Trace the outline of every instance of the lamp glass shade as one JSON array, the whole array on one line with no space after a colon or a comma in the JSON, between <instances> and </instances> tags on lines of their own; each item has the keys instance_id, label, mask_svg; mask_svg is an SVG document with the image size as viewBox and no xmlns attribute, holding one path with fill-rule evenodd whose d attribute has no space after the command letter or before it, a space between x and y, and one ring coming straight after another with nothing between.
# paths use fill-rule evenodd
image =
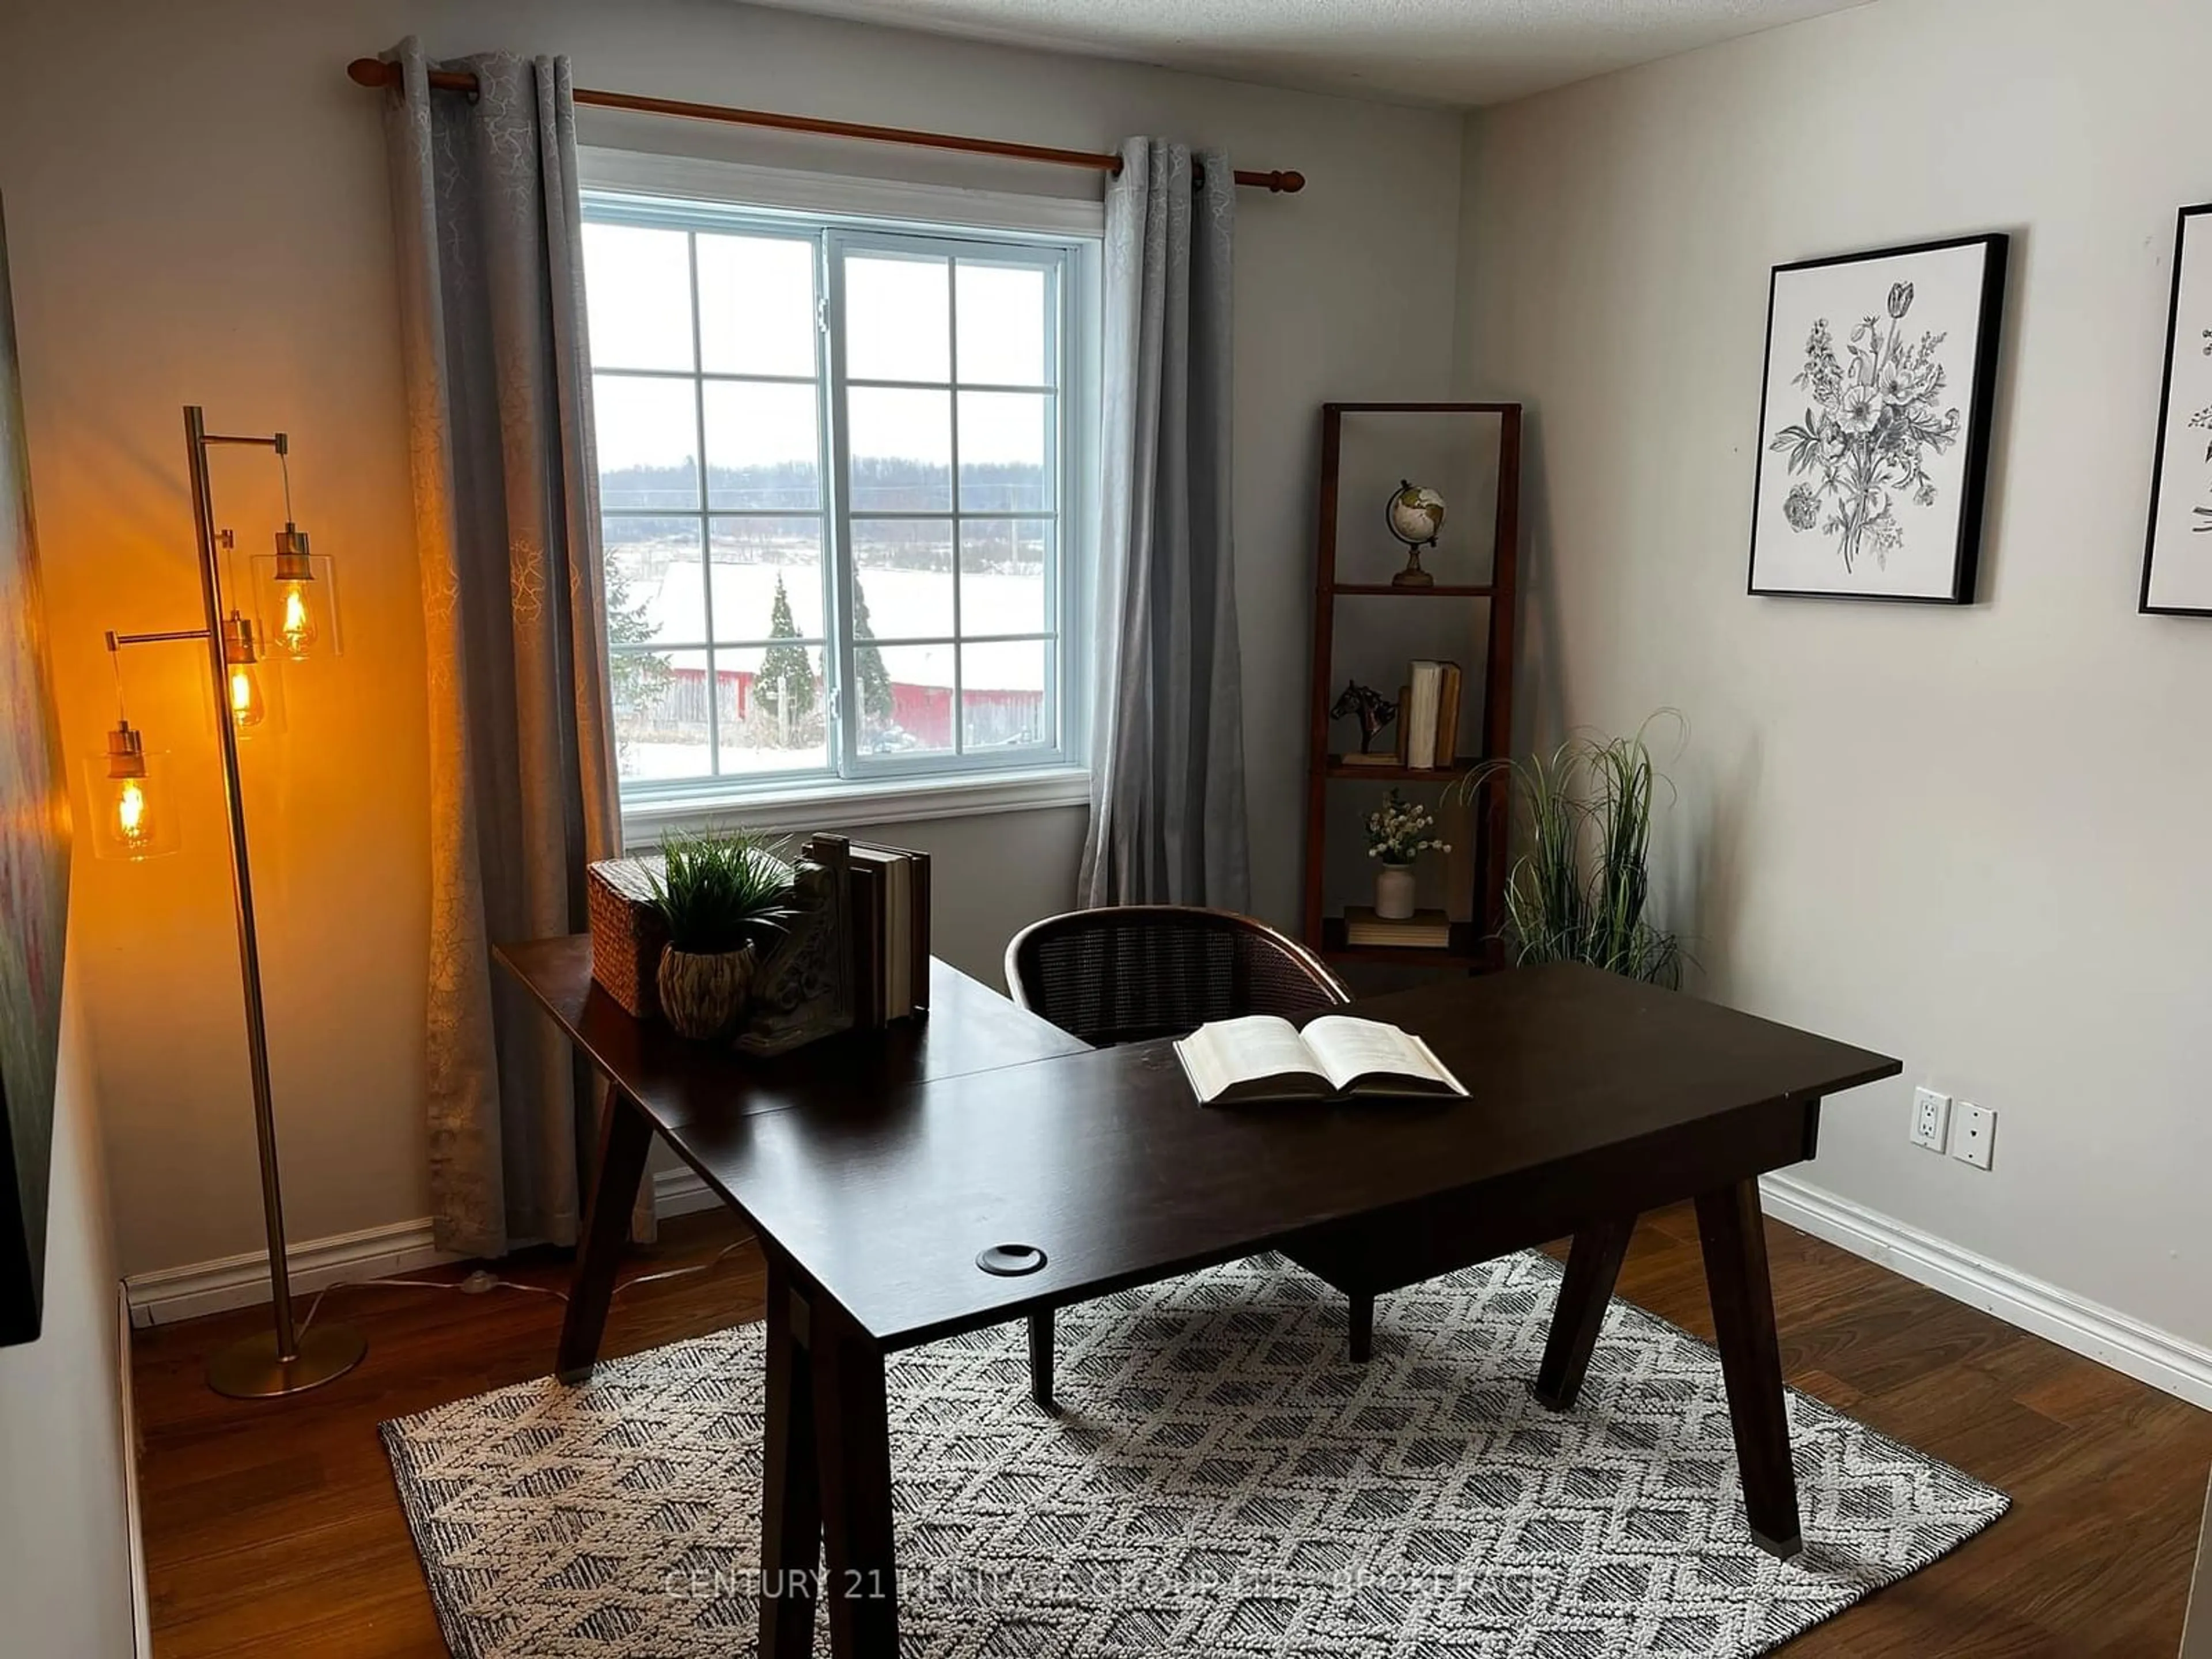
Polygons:
<instances>
[{"instance_id":1,"label":"lamp glass shade","mask_svg":"<svg viewBox=\"0 0 2212 1659\"><path fill-rule=\"evenodd\" d=\"M285 729L286 712L282 659L271 654L252 620L234 612L224 624L226 666L221 701L241 743Z\"/></svg>"},{"instance_id":2,"label":"lamp glass shade","mask_svg":"<svg viewBox=\"0 0 2212 1659\"><path fill-rule=\"evenodd\" d=\"M226 685L226 708L241 739L282 726L280 678L267 663L234 663L228 665Z\"/></svg>"},{"instance_id":3,"label":"lamp glass shade","mask_svg":"<svg viewBox=\"0 0 2212 1659\"><path fill-rule=\"evenodd\" d=\"M336 572L331 559L309 552L307 533L289 526L276 535L277 552L252 559L252 585L261 648L265 655L296 662L341 653Z\"/></svg>"},{"instance_id":4,"label":"lamp glass shade","mask_svg":"<svg viewBox=\"0 0 2212 1659\"><path fill-rule=\"evenodd\" d=\"M95 855L101 860L140 860L176 853L182 844L173 790L169 786L167 754L140 752L126 764L110 753L85 757L81 763Z\"/></svg>"}]
</instances>

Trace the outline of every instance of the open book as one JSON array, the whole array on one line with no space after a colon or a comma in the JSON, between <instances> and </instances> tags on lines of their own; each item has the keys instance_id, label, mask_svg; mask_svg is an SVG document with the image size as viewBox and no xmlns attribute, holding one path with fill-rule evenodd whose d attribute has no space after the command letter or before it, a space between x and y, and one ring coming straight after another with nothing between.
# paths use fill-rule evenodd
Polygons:
<instances>
[{"instance_id":1,"label":"open book","mask_svg":"<svg viewBox=\"0 0 2212 1659\"><path fill-rule=\"evenodd\" d=\"M1202 1104L1284 1099L1401 1095L1466 1096L1466 1090L1421 1039L1389 1024L1346 1016L1326 1016L1314 1019L1301 1030L1285 1019L1264 1014L1207 1024L1174 1047Z\"/></svg>"}]
</instances>

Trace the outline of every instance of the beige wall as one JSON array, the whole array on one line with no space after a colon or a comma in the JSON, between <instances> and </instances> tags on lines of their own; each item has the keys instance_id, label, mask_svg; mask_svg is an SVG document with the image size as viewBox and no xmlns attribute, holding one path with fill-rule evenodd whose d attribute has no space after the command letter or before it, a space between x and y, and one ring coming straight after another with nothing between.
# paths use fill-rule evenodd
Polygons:
<instances>
[{"instance_id":1,"label":"beige wall","mask_svg":"<svg viewBox=\"0 0 2212 1659\"><path fill-rule=\"evenodd\" d=\"M1469 124L1461 354L1469 385L1533 405L1529 708L1546 732L1578 721L1626 731L1662 705L1685 710L1692 727L1665 838L1674 919L1689 927L1715 995L1904 1056L1905 1078L1835 1102L1810 1178L1863 1204L2197 1343L2212 1342L2212 1230L2206 1218L2212 989L2201 938L2212 906L2204 712L2212 706L2212 623L2136 615L2177 207L2212 197L2204 111L2212 8L2167 0L1885 0L1493 111ZM1995 418L1981 603L1970 610L1750 599L1744 592L1768 267L1808 256L1992 229L2013 234L2013 270ZM1985 1174L1906 1144L1908 1092L1920 1080L1998 1109L1995 1169Z\"/></svg>"},{"instance_id":2,"label":"beige wall","mask_svg":"<svg viewBox=\"0 0 2212 1659\"><path fill-rule=\"evenodd\" d=\"M1240 198L1236 471L1258 908L1282 918L1294 908L1316 404L1327 398L1441 396L1448 382L1453 263L1459 131L1455 118L841 25L708 0L283 3L280 0L15 0L0 16L0 189L8 198L33 471L46 549L66 740L81 752L113 715L102 629L179 626L196 618L178 406L198 401L220 427L290 430L301 518L341 564L348 655L291 683L289 732L249 769L288 1195L298 1240L414 1218L426 1209L419 1107L425 889L422 640L398 374L387 196L377 100L344 81L343 63L418 31L434 52L568 51L585 84L1102 149L1137 131L1227 144L1245 162L1303 168L1312 182L1298 198ZM127 1272L206 1261L258 1244L254 1166L210 724L193 707L192 663L180 651L130 660L132 714L190 775L186 852L155 866L86 865L77 896L88 1030L101 1054L121 1263ZM900 828L940 858L937 934L956 961L992 977L1006 934L1070 896L1083 815L1067 810ZM873 172L915 164L852 145L753 146L702 130L597 126L586 136ZM225 516L255 534L280 516L264 465L227 456L216 483ZM997 167L999 188L1073 189L1079 177Z\"/></svg>"},{"instance_id":3,"label":"beige wall","mask_svg":"<svg viewBox=\"0 0 2212 1659\"><path fill-rule=\"evenodd\" d=\"M125 1443L119 1401L119 1321L91 1059L82 1018L82 983L74 943L64 1001L52 1164L42 1334L34 1343L0 1349L0 1609L4 1609L8 1651L74 1659L123 1659L133 1650L132 1583L136 1548L125 1507Z\"/></svg>"}]
</instances>

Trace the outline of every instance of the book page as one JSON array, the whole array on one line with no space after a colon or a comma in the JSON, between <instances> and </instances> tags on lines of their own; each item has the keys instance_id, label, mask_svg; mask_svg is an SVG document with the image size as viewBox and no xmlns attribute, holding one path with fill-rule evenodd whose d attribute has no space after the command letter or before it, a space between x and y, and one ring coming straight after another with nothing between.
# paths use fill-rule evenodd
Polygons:
<instances>
[{"instance_id":1,"label":"book page","mask_svg":"<svg viewBox=\"0 0 2212 1659\"><path fill-rule=\"evenodd\" d=\"M1328 1074L1292 1025L1279 1018L1262 1015L1210 1023L1176 1044L1201 1100L1211 1103L1237 1086L1269 1079L1307 1077L1326 1081Z\"/></svg>"},{"instance_id":2,"label":"book page","mask_svg":"<svg viewBox=\"0 0 2212 1659\"><path fill-rule=\"evenodd\" d=\"M1341 1091L1358 1080L1379 1075L1416 1079L1435 1091L1463 1094L1465 1091L1420 1040L1392 1025L1347 1016L1328 1016L1311 1021L1304 1030L1305 1045L1322 1063L1331 1085Z\"/></svg>"}]
</instances>

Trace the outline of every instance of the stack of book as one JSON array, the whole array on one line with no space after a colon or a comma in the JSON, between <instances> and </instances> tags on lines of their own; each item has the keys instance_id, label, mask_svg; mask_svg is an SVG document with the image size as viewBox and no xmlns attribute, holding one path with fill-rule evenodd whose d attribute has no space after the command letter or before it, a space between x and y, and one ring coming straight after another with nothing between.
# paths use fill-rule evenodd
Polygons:
<instances>
[{"instance_id":1,"label":"stack of book","mask_svg":"<svg viewBox=\"0 0 2212 1659\"><path fill-rule=\"evenodd\" d=\"M927 1013L930 973L930 859L924 852L851 841L847 846L849 880L848 914L852 936L853 1012L855 1025L865 1029Z\"/></svg>"},{"instance_id":2,"label":"stack of book","mask_svg":"<svg viewBox=\"0 0 2212 1659\"><path fill-rule=\"evenodd\" d=\"M1445 949L1451 944L1450 925L1447 912L1439 908L1419 909L1410 918L1394 920L1379 917L1372 907L1355 906L1346 908L1345 940L1350 946L1401 946Z\"/></svg>"},{"instance_id":3,"label":"stack of book","mask_svg":"<svg viewBox=\"0 0 2212 1659\"><path fill-rule=\"evenodd\" d=\"M1411 769L1452 769L1456 763L1457 731L1463 681L1462 671L1457 662L1418 659L1409 665L1409 683L1400 690L1398 764Z\"/></svg>"}]
</instances>

